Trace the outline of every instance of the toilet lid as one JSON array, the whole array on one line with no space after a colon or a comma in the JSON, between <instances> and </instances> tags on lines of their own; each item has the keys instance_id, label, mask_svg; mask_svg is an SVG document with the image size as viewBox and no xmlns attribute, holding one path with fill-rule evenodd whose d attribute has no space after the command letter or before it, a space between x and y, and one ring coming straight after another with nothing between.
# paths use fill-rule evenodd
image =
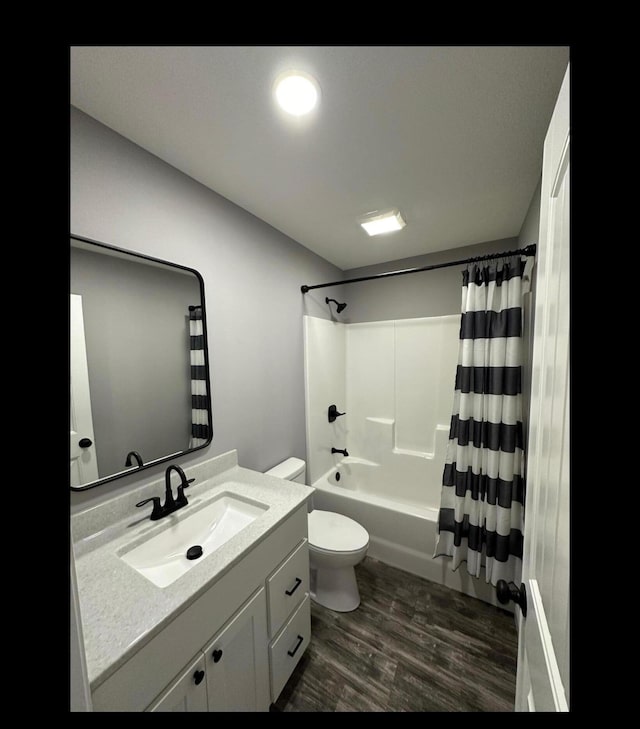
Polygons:
<instances>
[{"instance_id":1,"label":"toilet lid","mask_svg":"<svg viewBox=\"0 0 640 729\"><path fill-rule=\"evenodd\" d=\"M316 509L308 514L308 535L309 543L317 548L332 551L356 551L364 548L369 543L369 535L366 529L352 519L340 514Z\"/></svg>"}]
</instances>

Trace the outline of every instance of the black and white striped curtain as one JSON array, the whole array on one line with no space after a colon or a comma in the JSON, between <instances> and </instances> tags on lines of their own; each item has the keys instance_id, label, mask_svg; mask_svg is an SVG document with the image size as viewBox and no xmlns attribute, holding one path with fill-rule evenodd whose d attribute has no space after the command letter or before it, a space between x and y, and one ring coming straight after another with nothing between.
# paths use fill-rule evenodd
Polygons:
<instances>
[{"instance_id":1,"label":"black and white striped curtain","mask_svg":"<svg viewBox=\"0 0 640 729\"><path fill-rule=\"evenodd\" d=\"M192 418L190 448L205 444L209 437L210 430L208 416L208 399L204 347L203 325L202 318L202 310L200 306L189 306L190 342L191 388Z\"/></svg>"},{"instance_id":2,"label":"black and white striped curtain","mask_svg":"<svg viewBox=\"0 0 640 729\"><path fill-rule=\"evenodd\" d=\"M496 585L499 579L520 583L522 562L525 485L521 382L522 334L522 278L526 261L517 257L470 264L463 273L462 304L459 351L452 418L444 470L435 556L451 555L454 570L465 560L469 574L478 577L484 564L487 582Z\"/></svg>"}]
</instances>

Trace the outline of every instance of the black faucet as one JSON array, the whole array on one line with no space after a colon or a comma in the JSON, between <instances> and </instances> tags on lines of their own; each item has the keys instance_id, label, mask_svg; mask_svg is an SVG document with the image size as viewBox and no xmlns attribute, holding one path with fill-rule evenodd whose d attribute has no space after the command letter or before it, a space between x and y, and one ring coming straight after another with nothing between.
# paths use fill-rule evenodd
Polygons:
<instances>
[{"instance_id":1,"label":"black faucet","mask_svg":"<svg viewBox=\"0 0 640 729\"><path fill-rule=\"evenodd\" d=\"M166 489L165 504L165 508L171 505L171 510L174 511L188 504L187 498L184 494L184 489L188 487L189 483L193 482L196 479L187 479L183 469L177 465L171 465L166 469L165 478ZM177 491L178 495L176 500L174 502L170 478L172 469L174 470L179 474L181 481Z\"/></svg>"},{"instance_id":2,"label":"black faucet","mask_svg":"<svg viewBox=\"0 0 640 729\"><path fill-rule=\"evenodd\" d=\"M130 451L127 455L125 465L127 467L131 467L133 458L137 461L137 465L140 467L144 465L142 459L140 455L137 451Z\"/></svg>"},{"instance_id":3,"label":"black faucet","mask_svg":"<svg viewBox=\"0 0 640 729\"><path fill-rule=\"evenodd\" d=\"M344 457L348 457L349 455L347 450L346 449L337 449L332 447L331 452L332 454L339 453L343 454Z\"/></svg>"},{"instance_id":4,"label":"black faucet","mask_svg":"<svg viewBox=\"0 0 640 729\"><path fill-rule=\"evenodd\" d=\"M189 503L184 493L184 489L196 479L187 479L183 469L179 466L174 464L169 466L166 470L165 475L165 504L161 505L160 497L152 497L144 500L136 504L136 507L140 507L150 502L153 502L153 508L150 516L150 520L157 520L172 513ZM177 491L178 495L174 500L170 479L172 470L174 470L179 474L181 481Z\"/></svg>"}]
</instances>

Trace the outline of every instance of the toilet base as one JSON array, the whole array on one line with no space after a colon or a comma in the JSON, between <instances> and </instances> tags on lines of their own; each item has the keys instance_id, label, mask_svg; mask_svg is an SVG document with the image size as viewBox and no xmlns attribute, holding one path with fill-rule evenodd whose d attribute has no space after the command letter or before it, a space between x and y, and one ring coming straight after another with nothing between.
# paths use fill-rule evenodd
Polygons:
<instances>
[{"instance_id":1,"label":"toilet base","mask_svg":"<svg viewBox=\"0 0 640 729\"><path fill-rule=\"evenodd\" d=\"M311 570L311 584L310 595L312 600L322 606L338 612L349 612L355 610L360 605L360 596L353 565L340 568L317 568Z\"/></svg>"}]
</instances>

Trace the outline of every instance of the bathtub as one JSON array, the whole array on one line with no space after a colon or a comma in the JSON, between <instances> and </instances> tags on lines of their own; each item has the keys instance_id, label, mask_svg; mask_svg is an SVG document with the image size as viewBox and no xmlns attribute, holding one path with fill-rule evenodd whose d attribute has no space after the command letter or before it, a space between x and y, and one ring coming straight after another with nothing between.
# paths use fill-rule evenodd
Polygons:
<instances>
[{"instance_id":1,"label":"bathtub","mask_svg":"<svg viewBox=\"0 0 640 729\"><path fill-rule=\"evenodd\" d=\"M312 497L313 508L337 512L352 518L364 526L370 534L369 557L508 610L508 606L498 604L493 586L468 574L464 562L455 572L451 570L449 557L433 558L437 533L438 506L420 505L412 497L416 485L404 483L392 484L393 501L381 494L379 488L384 481L384 469L374 462L348 456L312 484L316 490ZM440 485L436 481L425 493L437 493L439 498Z\"/></svg>"}]
</instances>

